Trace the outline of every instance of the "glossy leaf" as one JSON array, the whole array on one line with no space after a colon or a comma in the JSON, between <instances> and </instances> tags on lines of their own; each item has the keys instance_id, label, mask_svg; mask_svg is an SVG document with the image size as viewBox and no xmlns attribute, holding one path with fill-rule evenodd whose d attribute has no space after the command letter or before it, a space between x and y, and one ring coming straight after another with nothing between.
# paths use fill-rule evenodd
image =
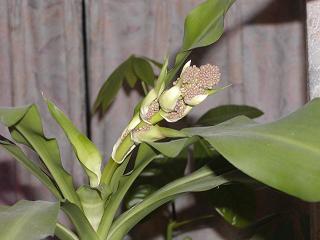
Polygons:
<instances>
[{"instance_id":1,"label":"glossy leaf","mask_svg":"<svg viewBox=\"0 0 320 240\"><path fill-rule=\"evenodd\" d=\"M154 73L152 67L148 61L143 58L134 58L133 61L133 68L135 72L139 79L140 79L147 84L151 86L155 85L154 84L155 78Z\"/></svg>"},{"instance_id":2,"label":"glossy leaf","mask_svg":"<svg viewBox=\"0 0 320 240\"><path fill-rule=\"evenodd\" d=\"M221 154L231 163L239 169L250 176L272 187L307 201L320 201L320 194L318 190L320 186L320 177L319 173L320 169L320 130L319 126L320 110L320 99L316 99L294 113L278 121L267 124L258 124L251 120L245 117L238 117L224 123L211 127L200 127L185 129L183 131L191 136L198 135L204 138Z\"/></svg>"},{"instance_id":3,"label":"glossy leaf","mask_svg":"<svg viewBox=\"0 0 320 240\"><path fill-rule=\"evenodd\" d=\"M101 176L101 167L102 157L98 149L91 140L90 140L76 128L72 122L68 118L60 109L47 99L48 108L52 116L60 126L63 130L71 144L77 157L88 176L90 181L90 187L96 187L99 185Z\"/></svg>"},{"instance_id":4,"label":"glossy leaf","mask_svg":"<svg viewBox=\"0 0 320 240\"><path fill-rule=\"evenodd\" d=\"M189 192L205 191L226 183L230 181L230 179L237 179L241 178L241 174L238 172L232 172L225 175L216 176L209 168L205 167L189 175L178 179L168 184L155 192L144 200L144 201L122 214L113 224L108 235L107 240L121 240L130 229L146 216L154 210L160 206L176 198L184 193Z\"/></svg>"},{"instance_id":5,"label":"glossy leaf","mask_svg":"<svg viewBox=\"0 0 320 240\"><path fill-rule=\"evenodd\" d=\"M210 45L216 41L220 38L223 32L224 22L224 16L229 7L233 4L235 0L208 0L203 3L199 5L189 13L185 21L183 45L182 48L183 51L191 50L191 49Z\"/></svg>"},{"instance_id":6,"label":"glossy leaf","mask_svg":"<svg viewBox=\"0 0 320 240\"><path fill-rule=\"evenodd\" d=\"M128 195L127 194L124 200L125 208L128 209L129 209L142 202L143 200L157 190L156 189L154 186L153 186L149 184L143 184L145 185L140 185L136 186Z\"/></svg>"},{"instance_id":7,"label":"glossy leaf","mask_svg":"<svg viewBox=\"0 0 320 240\"><path fill-rule=\"evenodd\" d=\"M29 171L43 183L54 195L57 199L63 199L63 198L53 179L50 178L41 168L25 155L25 154L16 144L0 135L0 146L3 148L18 161Z\"/></svg>"},{"instance_id":8,"label":"glossy leaf","mask_svg":"<svg viewBox=\"0 0 320 240\"><path fill-rule=\"evenodd\" d=\"M212 126L223 122L231 119L237 116L243 115L248 117L249 118L255 118L259 117L264 114L263 113L263 112L256 108L250 106L242 105L223 105L225 106L220 106L209 110L202 116L200 118L197 122L197 124L209 126Z\"/></svg>"},{"instance_id":9,"label":"glossy leaf","mask_svg":"<svg viewBox=\"0 0 320 240\"><path fill-rule=\"evenodd\" d=\"M0 235L2 240L28 240L43 239L49 236L53 236L56 225L57 218L59 209L59 203L54 203L42 201L27 201L23 200L10 207L0 209Z\"/></svg>"},{"instance_id":10,"label":"glossy leaf","mask_svg":"<svg viewBox=\"0 0 320 240\"><path fill-rule=\"evenodd\" d=\"M0 121L8 127L13 138L16 142L24 144L32 148L39 156L49 171L54 180L57 184L63 195L63 197L80 206L80 202L73 186L72 178L69 173L64 170L61 162L59 148L56 140L47 138L45 137L42 126L41 118L37 108L34 104L23 108L0 108Z\"/></svg>"}]
</instances>

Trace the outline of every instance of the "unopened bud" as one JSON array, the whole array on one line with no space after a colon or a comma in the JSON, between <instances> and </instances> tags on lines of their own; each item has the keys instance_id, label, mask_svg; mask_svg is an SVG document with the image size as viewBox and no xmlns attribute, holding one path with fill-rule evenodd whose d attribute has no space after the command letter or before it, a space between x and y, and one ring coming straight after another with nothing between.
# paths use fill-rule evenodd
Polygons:
<instances>
[{"instance_id":1,"label":"unopened bud","mask_svg":"<svg viewBox=\"0 0 320 240\"><path fill-rule=\"evenodd\" d=\"M176 106L180 98L181 100L181 95L180 86L176 85L165 91L164 91L159 98L159 102L160 106L163 111L168 112L174 111L175 106Z\"/></svg>"}]
</instances>

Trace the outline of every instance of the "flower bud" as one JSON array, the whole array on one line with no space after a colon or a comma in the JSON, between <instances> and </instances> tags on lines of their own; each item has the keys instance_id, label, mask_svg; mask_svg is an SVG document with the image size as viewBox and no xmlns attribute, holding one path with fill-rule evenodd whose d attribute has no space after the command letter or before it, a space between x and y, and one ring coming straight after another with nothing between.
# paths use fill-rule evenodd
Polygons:
<instances>
[{"instance_id":1,"label":"flower bud","mask_svg":"<svg viewBox=\"0 0 320 240\"><path fill-rule=\"evenodd\" d=\"M140 114L136 114L122 133L120 137L117 141L113 147L112 154L112 156L111 154L113 160L118 163L122 163L124 160L131 152L135 147L134 143L131 139L131 137L129 133L141 122L139 115Z\"/></svg>"},{"instance_id":2,"label":"flower bud","mask_svg":"<svg viewBox=\"0 0 320 240\"><path fill-rule=\"evenodd\" d=\"M136 143L148 142L152 142L165 138L165 136L161 133L160 128L161 127L151 125L149 124L145 124L144 126L138 127L131 132L131 139Z\"/></svg>"},{"instance_id":3,"label":"flower bud","mask_svg":"<svg viewBox=\"0 0 320 240\"><path fill-rule=\"evenodd\" d=\"M160 110L158 100L158 95L154 89L152 89L144 99L142 102L140 109L140 116L142 120L148 123L150 123L151 118Z\"/></svg>"},{"instance_id":4,"label":"flower bud","mask_svg":"<svg viewBox=\"0 0 320 240\"><path fill-rule=\"evenodd\" d=\"M179 99L177 102L175 107L173 111L170 112L166 112L161 110L160 113L161 115L166 121L171 122L175 122L179 120L185 116L191 111L192 107L186 105L182 99Z\"/></svg>"},{"instance_id":5,"label":"flower bud","mask_svg":"<svg viewBox=\"0 0 320 240\"><path fill-rule=\"evenodd\" d=\"M159 102L160 106L163 111L168 112L174 111L174 109L179 99L181 99L181 95L180 86L176 85L165 91L160 95L159 100Z\"/></svg>"}]
</instances>

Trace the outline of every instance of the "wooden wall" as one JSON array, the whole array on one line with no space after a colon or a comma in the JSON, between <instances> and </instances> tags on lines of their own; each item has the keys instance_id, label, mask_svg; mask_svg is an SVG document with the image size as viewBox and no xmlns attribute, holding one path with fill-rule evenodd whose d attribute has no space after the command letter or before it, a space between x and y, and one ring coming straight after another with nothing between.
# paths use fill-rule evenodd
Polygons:
<instances>
[{"instance_id":1,"label":"wooden wall","mask_svg":"<svg viewBox=\"0 0 320 240\"><path fill-rule=\"evenodd\" d=\"M67 169L75 175L77 185L83 182L82 172L61 132L50 118L44 106L41 94L42 92L66 112L78 127L89 134L107 158L110 153L113 144L130 117L134 106L139 98L138 92L123 88L104 119L93 118L89 120L91 105L106 77L114 68L131 54L144 55L161 61L168 53L172 54L176 52L181 44L183 35L183 22L187 12L202 1L198 0L46 0L1 0L0 5L0 106L17 106L35 102L41 106L48 135L56 135L61 142L60 146L64 163ZM262 109L266 114L259 121L267 121L276 119L296 109L306 101L306 73L304 23L304 0L238 0L228 13L226 19L226 31L222 39L214 46L196 51L191 57L196 64L211 63L221 66L223 82L233 84L231 88L211 98L193 111L192 117L195 118L213 106L231 103L253 105ZM40 197L46 199L51 198L35 179L28 174L6 155L0 152L0 202L11 203L23 197L33 198ZM216 229L207 228L187 233L195 239L232 239L233 233L225 225L217 224ZM139 229L134 232L135 239L160 239L159 222L152 222L147 231ZM194 200L188 196L177 201L178 211L183 212ZM9 181L13 191L6 187ZM150 238L154 233L158 234L157 238ZM0 133L5 133L4 129L0 127Z\"/></svg>"}]
</instances>

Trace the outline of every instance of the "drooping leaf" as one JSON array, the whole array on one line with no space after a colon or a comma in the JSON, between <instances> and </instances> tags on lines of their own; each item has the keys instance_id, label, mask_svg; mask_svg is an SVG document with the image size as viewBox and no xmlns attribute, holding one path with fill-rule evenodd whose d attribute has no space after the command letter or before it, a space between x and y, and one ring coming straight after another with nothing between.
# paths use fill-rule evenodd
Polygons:
<instances>
[{"instance_id":1,"label":"drooping leaf","mask_svg":"<svg viewBox=\"0 0 320 240\"><path fill-rule=\"evenodd\" d=\"M62 203L61 208L66 214L69 218L70 220L73 224L79 236L81 236L81 239L100 240L95 231L91 225L89 221L79 207L74 204L70 202L67 201Z\"/></svg>"},{"instance_id":2,"label":"drooping leaf","mask_svg":"<svg viewBox=\"0 0 320 240\"><path fill-rule=\"evenodd\" d=\"M294 113L280 120L267 124L258 124L251 120L245 117L238 117L224 123L211 127L199 127L186 129L182 130L192 136L196 135L201 136L205 139L221 154L231 163L239 169L250 176L272 187L307 201L320 201L320 194L317 190L320 186L320 177L319 173L320 169L320 130L319 126L320 112L320 99L316 99Z\"/></svg>"},{"instance_id":3,"label":"drooping leaf","mask_svg":"<svg viewBox=\"0 0 320 240\"><path fill-rule=\"evenodd\" d=\"M125 72L125 77L127 82L132 89L135 85L138 79L138 78L135 72L134 71L134 64L133 66L134 58L136 57L132 56L128 59L128 66Z\"/></svg>"},{"instance_id":4,"label":"drooping leaf","mask_svg":"<svg viewBox=\"0 0 320 240\"><path fill-rule=\"evenodd\" d=\"M61 110L51 102L48 99L47 102L48 108L52 116L61 127L68 138L72 146L77 157L88 176L90 181L90 187L96 187L99 185L101 176L101 167L102 157L98 149L91 140L88 139L85 135L81 133Z\"/></svg>"},{"instance_id":5,"label":"drooping leaf","mask_svg":"<svg viewBox=\"0 0 320 240\"><path fill-rule=\"evenodd\" d=\"M9 128L12 138L17 142L31 147L39 156L49 171L54 180L57 184L62 193L64 198L80 206L80 202L73 186L72 178L68 172L66 172L61 163L59 147L56 140L45 137L42 126L41 118L38 109L34 104L23 108L0 108L0 121Z\"/></svg>"},{"instance_id":6,"label":"drooping leaf","mask_svg":"<svg viewBox=\"0 0 320 240\"><path fill-rule=\"evenodd\" d=\"M122 85L124 77L128 67L130 57L114 70L102 86L94 103L93 108L93 112L96 112L99 108L103 114L108 108L115 98L119 90Z\"/></svg>"},{"instance_id":7,"label":"drooping leaf","mask_svg":"<svg viewBox=\"0 0 320 240\"><path fill-rule=\"evenodd\" d=\"M154 210L160 206L176 198L184 193L189 192L205 191L226 183L230 181L230 179L239 179L243 176L238 172L232 172L225 175L217 176L208 168L204 167L189 175L178 179L170 183L158 190L148 197L142 202L124 213L113 223L107 238L107 240L121 240L130 229L134 226L142 219Z\"/></svg>"},{"instance_id":8,"label":"drooping leaf","mask_svg":"<svg viewBox=\"0 0 320 240\"><path fill-rule=\"evenodd\" d=\"M97 230L104 211L104 201L101 197L97 190L86 186L81 186L77 191L78 194L86 217L91 224L94 230Z\"/></svg>"},{"instance_id":9,"label":"drooping leaf","mask_svg":"<svg viewBox=\"0 0 320 240\"><path fill-rule=\"evenodd\" d=\"M140 79L144 82L150 86L154 86L155 77L154 74L152 67L148 61L143 58L141 58L137 57L133 59L133 68L135 72L139 79Z\"/></svg>"},{"instance_id":10,"label":"drooping leaf","mask_svg":"<svg viewBox=\"0 0 320 240\"><path fill-rule=\"evenodd\" d=\"M43 239L49 236L53 236L56 225L57 218L59 209L59 203L54 203L42 201L34 201L34 202L22 200L10 207L0 209L0 235L2 240L28 240Z\"/></svg>"},{"instance_id":11,"label":"drooping leaf","mask_svg":"<svg viewBox=\"0 0 320 240\"><path fill-rule=\"evenodd\" d=\"M63 197L55 184L54 180L48 177L46 173L36 164L26 156L22 150L15 144L11 141L7 139L0 135L0 146L3 148L10 154L18 161L29 171L36 177L53 193L56 198L60 200L64 198Z\"/></svg>"},{"instance_id":12,"label":"drooping leaf","mask_svg":"<svg viewBox=\"0 0 320 240\"><path fill-rule=\"evenodd\" d=\"M248 117L249 118L256 118L262 115L264 113L263 112L256 108L244 105L223 105L225 106L220 106L209 110L203 115L200 118L197 122L197 124L208 126L212 126L223 122L231 119L237 116L243 115Z\"/></svg>"},{"instance_id":13,"label":"drooping leaf","mask_svg":"<svg viewBox=\"0 0 320 240\"><path fill-rule=\"evenodd\" d=\"M203 3L199 5L189 13L185 21L184 36L182 50L185 51L200 47L207 46L213 43L218 40L221 36L223 32L224 22L224 16L229 7L233 4L235 0L208 0Z\"/></svg>"}]
</instances>

